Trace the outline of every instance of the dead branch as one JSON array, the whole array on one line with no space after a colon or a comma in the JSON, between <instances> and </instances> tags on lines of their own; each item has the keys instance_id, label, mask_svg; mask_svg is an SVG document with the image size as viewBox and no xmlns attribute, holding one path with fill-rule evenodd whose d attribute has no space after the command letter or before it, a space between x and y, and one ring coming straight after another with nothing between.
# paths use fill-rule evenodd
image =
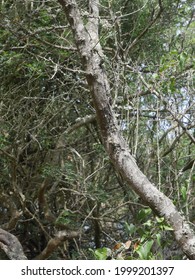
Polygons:
<instances>
[{"instance_id":1,"label":"dead branch","mask_svg":"<svg viewBox=\"0 0 195 280\"><path fill-rule=\"evenodd\" d=\"M47 259L58 247L61 244L67 240L74 239L74 238L78 238L80 236L80 232L78 231L68 231L65 230L57 232L57 233L54 238L50 239L46 247L39 255L35 257L36 260L40 260Z\"/></svg>"}]
</instances>

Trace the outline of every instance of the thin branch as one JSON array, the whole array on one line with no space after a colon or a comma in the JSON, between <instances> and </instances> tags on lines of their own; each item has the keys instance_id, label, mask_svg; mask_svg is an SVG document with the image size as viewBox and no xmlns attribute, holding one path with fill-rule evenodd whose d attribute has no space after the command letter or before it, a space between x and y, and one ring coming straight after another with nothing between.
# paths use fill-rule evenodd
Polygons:
<instances>
[{"instance_id":1,"label":"thin branch","mask_svg":"<svg viewBox=\"0 0 195 280\"><path fill-rule=\"evenodd\" d=\"M174 115L172 108L170 108L168 101L167 101L163 98L162 94L161 94L155 89L154 85L152 85L148 84L141 74L139 72L138 74L143 83L148 89L149 90L159 98L166 107L166 110L171 114L173 118L184 131L192 142L195 144L195 139L192 134L188 131L189 128L184 125L181 120L181 119L183 115L179 118ZM188 107L187 112L189 109ZM189 106L192 107L192 106L193 105ZM131 67L130 68L131 70Z\"/></svg>"},{"instance_id":2,"label":"thin branch","mask_svg":"<svg viewBox=\"0 0 195 280\"><path fill-rule=\"evenodd\" d=\"M151 26L155 23L162 13L163 11L163 9L161 1L159 1L159 10L155 18L149 22L149 23L146 27L134 40L125 50L124 55L125 53L125 57L127 57L127 55L130 51L139 41L147 32Z\"/></svg>"},{"instance_id":3,"label":"thin branch","mask_svg":"<svg viewBox=\"0 0 195 280\"><path fill-rule=\"evenodd\" d=\"M176 137L175 138L170 147L163 153L161 157L163 158L164 157L170 153L175 147L177 143L181 137L184 133L184 131Z\"/></svg>"},{"instance_id":4,"label":"thin branch","mask_svg":"<svg viewBox=\"0 0 195 280\"><path fill-rule=\"evenodd\" d=\"M48 258L61 244L67 240L72 240L70 239L78 238L79 237L81 233L78 231L69 231L63 230L65 231L61 231L57 232L54 238L50 239L46 247L39 255L35 257L35 260L41 260L48 259Z\"/></svg>"},{"instance_id":5,"label":"thin branch","mask_svg":"<svg viewBox=\"0 0 195 280\"><path fill-rule=\"evenodd\" d=\"M93 115L88 115L82 118L77 118L75 124L74 124L68 128L67 129L65 132L66 134L71 133L75 130L83 126L93 122L97 119L96 118L95 114Z\"/></svg>"}]
</instances>

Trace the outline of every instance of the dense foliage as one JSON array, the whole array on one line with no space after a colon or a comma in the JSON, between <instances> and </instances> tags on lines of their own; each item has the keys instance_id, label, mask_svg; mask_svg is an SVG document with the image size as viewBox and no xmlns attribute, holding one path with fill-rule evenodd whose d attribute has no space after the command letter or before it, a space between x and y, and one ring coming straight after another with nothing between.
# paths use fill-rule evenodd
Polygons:
<instances>
[{"instance_id":1,"label":"dense foliage","mask_svg":"<svg viewBox=\"0 0 195 280\"><path fill-rule=\"evenodd\" d=\"M0 226L18 236L29 259L35 258L43 251L50 239L63 229L79 234L63 242L47 257L53 259L105 259L111 255L115 258L142 259L175 259L184 257L172 238L171 229L162 218L156 217L137 195L128 189L123 179L115 170L103 148L93 105L69 25L61 8L57 1L0 1L0 171ZM172 200L179 210L193 226L195 219L195 131L194 60L194 25L193 1L148 1L128 1L102 0L100 6L99 31L105 58L103 64L108 74L112 93L111 101L117 117L119 125L140 168L153 183ZM88 18L87 1L78 1L85 23Z\"/></svg>"}]
</instances>

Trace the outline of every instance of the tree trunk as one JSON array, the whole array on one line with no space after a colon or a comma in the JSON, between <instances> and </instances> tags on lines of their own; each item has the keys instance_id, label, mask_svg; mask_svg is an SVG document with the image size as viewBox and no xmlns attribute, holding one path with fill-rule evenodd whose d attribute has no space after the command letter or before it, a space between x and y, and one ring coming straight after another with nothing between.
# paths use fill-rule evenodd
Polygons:
<instances>
[{"instance_id":1,"label":"tree trunk","mask_svg":"<svg viewBox=\"0 0 195 280\"><path fill-rule=\"evenodd\" d=\"M165 220L173 229L176 240L183 251L189 259L195 259L195 236L189 225L181 214L177 210L172 201L156 188L139 169L134 159L129 150L128 145L124 139L117 124L117 122L110 103L110 89L107 75L104 69L104 58L102 49L100 43L98 31L99 19L99 0L89 0L89 7L90 15L87 25L84 26L78 6L75 0L58 0L64 11L74 34L75 41L83 63L83 67L86 73L86 77L92 97L101 134L103 143L108 154L116 169L123 177L131 188L160 216L165 218Z\"/></svg>"}]
</instances>

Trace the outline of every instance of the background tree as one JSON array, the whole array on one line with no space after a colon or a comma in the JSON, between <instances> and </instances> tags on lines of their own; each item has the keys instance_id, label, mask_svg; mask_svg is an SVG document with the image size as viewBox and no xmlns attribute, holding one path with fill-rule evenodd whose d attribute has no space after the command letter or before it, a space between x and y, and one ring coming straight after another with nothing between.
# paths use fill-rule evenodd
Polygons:
<instances>
[{"instance_id":1,"label":"background tree","mask_svg":"<svg viewBox=\"0 0 195 280\"><path fill-rule=\"evenodd\" d=\"M85 81L86 67L77 52L70 27L61 8L56 1L1 1L1 33L0 37L1 49L1 151L1 206L0 211L2 228L18 235L28 258L91 258L89 248L93 249L104 246L112 248L113 244L131 239L133 244L125 254L125 258L181 258L182 254L174 242L166 222L151 213L143 198L139 198L129 187L124 177L117 173L102 146L102 140L95 116L95 104L89 93L91 89ZM98 50L99 67L107 79L110 86L110 105L115 111L120 132L127 141L132 154L141 170L159 189L170 198L192 226L194 218L194 120L193 69L193 5L191 1L182 2L174 0L172 3L155 1L145 4L141 1L101 1L98 5L100 12L97 20L92 2L78 1L79 8L85 29L91 34L83 34L97 40L92 53ZM153 242L148 254L140 255L139 248L145 248ZM79 48L85 43L76 41ZM94 30L89 31L88 25L94 26ZM88 82L93 82L88 74ZM104 122L109 121L109 114ZM114 149L109 156L114 155Z\"/></svg>"}]
</instances>

